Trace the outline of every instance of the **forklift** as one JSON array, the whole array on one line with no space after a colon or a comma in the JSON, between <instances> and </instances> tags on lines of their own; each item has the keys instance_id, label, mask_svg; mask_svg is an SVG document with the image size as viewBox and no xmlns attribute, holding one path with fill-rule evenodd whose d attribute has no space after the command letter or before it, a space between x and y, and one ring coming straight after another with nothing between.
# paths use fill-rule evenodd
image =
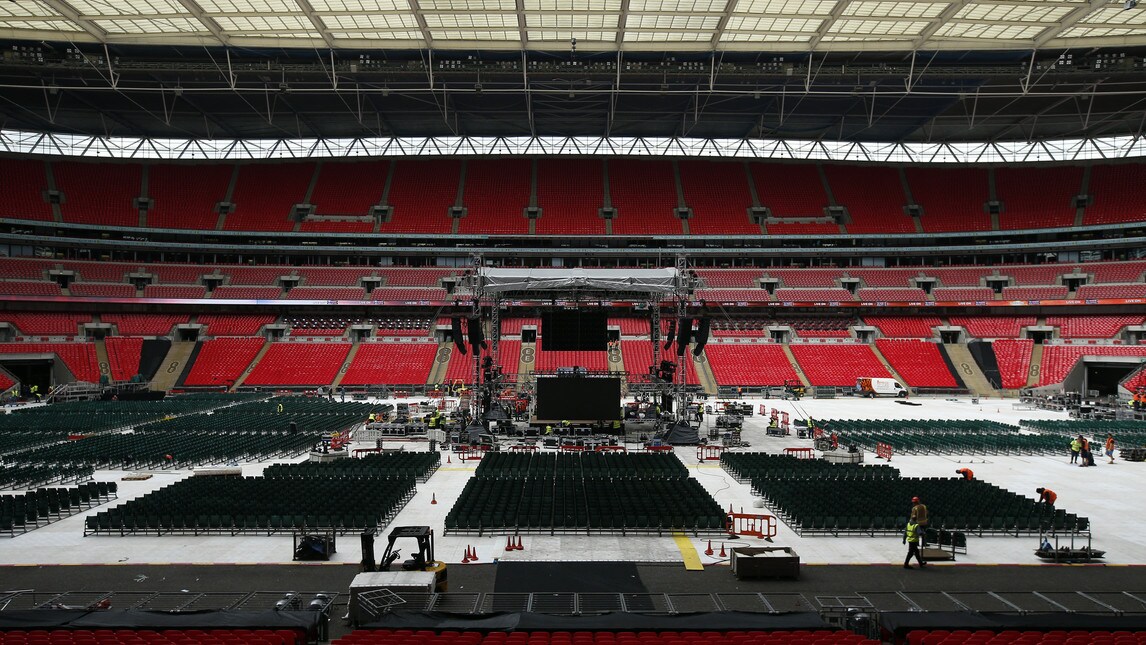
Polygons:
<instances>
[{"instance_id":1,"label":"forklift","mask_svg":"<svg viewBox=\"0 0 1146 645\"><path fill-rule=\"evenodd\" d=\"M445 593L447 589L447 574L445 561L434 560L434 535L429 526L406 526L393 528L388 537L388 544L379 564L378 571L390 571L392 567L401 557L401 551L394 548L396 540L403 538L413 538L417 545L417 551L412 553L411 559L402 561L400 565L400 570L407 571L422 571L434 573L435 592Z\"/></svg>"}]
</instances>

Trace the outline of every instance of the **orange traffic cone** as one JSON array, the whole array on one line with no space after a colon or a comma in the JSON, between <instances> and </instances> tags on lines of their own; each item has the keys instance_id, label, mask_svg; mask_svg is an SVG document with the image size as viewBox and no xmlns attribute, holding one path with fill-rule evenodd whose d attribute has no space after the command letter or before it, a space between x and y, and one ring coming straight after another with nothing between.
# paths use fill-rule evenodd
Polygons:
<instances>
[{"instance_id":1,"label":"orange traffic cone","mask_svg":"<svg viewBox=\"0 0 1146 645\"><path fill-rule=\"evenodd\" d=\"M476 551L476 547L471 547L471 553L470 560L473 561L477 561L479 560L478 555Z\"/></svg>"},{"instance_id":2,"label":"orange traffic cone","mask_svg":"<svg viewBox=\"0 0 1146 645\"><path fill-rule=\"evenodd\" d=\"M432 499L431 504L437 504L436 497L436 493L433 493L432 495Z\"/></svg>"},{"instance_id":3,"label":"orange traffic cone","mask_svg":"<svg viewBox=\"0 0 1146 645\"><path fill-rule=\"evenodd\" d=\"M516 542L515 549L521 551L525 550L520 535L516 535Z\"/></svg>"},{"instance_id":4,"label":"orange traffic cone","mask_svg":"<svg viewBox=\"0 0 1146 645\"><path fill-rule=\"evenodd\" d=\"M705 555L712 556L714 552L711 544L711 540L709 540L708 543L707 549L704 551Z\"/></svg>"},{"instance_id":5,"label":"orange traffic cone","mask_svg":"<svg viewBox=\"0 0 1146 645\"><path fill-rule=\"evenodd\" d=\"M471 560L469 556L470 552L470 547L467 545L464 556L461 562L464 564L469 563Z\"/></svg>"},{"instance_id":6,"label":"orange traffic cone","mask_svg":"<svg viewBox=\"0 0 1146 645\"><path fill-rule=\"evenodd\" d=\"M721 546L719 553L719 557L723 558L727 557L727 554L724 545L722 541Z\"/></svg>"},{"instance_id":7,"label":"orange traffic cone","mask_svg":"<svg viewBox=\"0 0 1146 645\"><path fill-rule=\"evenodd\" d=\"M516 549L516 547L514 544L512 536L507 536L507 542L504 550L508 552Z\"/></svg>"}]
</instances>

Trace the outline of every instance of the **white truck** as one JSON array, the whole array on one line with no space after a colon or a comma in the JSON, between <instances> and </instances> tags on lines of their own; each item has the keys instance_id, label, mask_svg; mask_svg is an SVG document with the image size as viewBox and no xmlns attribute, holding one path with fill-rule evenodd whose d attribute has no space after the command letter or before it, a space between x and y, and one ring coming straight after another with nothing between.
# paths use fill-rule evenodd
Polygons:
<instances>
[{"instance_id":1,"label":"white truck","mask_svg":"<svg viewBox=\"0 0 1146 645\"><path fill-rule=\"evenodd\" d=\"M908 395L908 390L895 379L888 378L862 377L857 379L855 387L855 391L857 395L872 398L879 396L893 396L905 399Z\"/></svg>"}]
</instances>

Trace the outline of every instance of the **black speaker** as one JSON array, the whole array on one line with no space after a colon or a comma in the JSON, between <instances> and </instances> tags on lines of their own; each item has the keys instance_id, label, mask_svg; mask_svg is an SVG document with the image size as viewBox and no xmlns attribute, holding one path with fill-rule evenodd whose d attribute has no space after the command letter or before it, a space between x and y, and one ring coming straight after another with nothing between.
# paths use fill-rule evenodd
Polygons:
<instances>
[{"instance_id":1,"label":"black speaker","mask_svg":"<svg viewBox=\"0 0 1146 645\"><path fill-rule=\"evenodd\" d=\"M665 351L670 348L675 339L676 333L676 319L669 320L669 328L666 336L666 340L664 346Z\"/></svg>"},{"instance_id":2,"label":"black speaker","mask_svg":"<svg viewBox=\"0 0 1146 645\"><path fill-rule=\"evenodd\" d=\"M683 356L687 349L692 333L693 320L690 318L684 318L679 321L677 332L677 345L676 352L678 357Z\"/></svg>"},{"instance_id":3,"label":"black speaker","mask_svg":"<svg viewBox=\"0 0 1146 645\"><path fill-rule=\"evenodd\" d=\"M467 327L469 343L475 353L486 347L481 319L479 318L469 318Z\"/></svg>"},{"instance_id":4,"label":"black speaker","mask_svg":"<svg viewBox=\"0 0 1146 645\"><path fill-rule=\"evenodd\" d=\"M465 339L462 327L462 320L456 317L451 319L451 331L454 343L458 351L464 356L467 352L465 343Z\"/></svg>"},{"instance_id":5,"label":"black speaker","mask_svg":"<svg viewBox=\"0 0 1146 645\"><path fill-rule=\"evenodd\" d=\"M704 348L708 340L710 332L710 319L706 317L698 319L697 324L697 328L694 336L696 345L692 352L694 356L699 356Z\"/></svg>"}]
</instances>

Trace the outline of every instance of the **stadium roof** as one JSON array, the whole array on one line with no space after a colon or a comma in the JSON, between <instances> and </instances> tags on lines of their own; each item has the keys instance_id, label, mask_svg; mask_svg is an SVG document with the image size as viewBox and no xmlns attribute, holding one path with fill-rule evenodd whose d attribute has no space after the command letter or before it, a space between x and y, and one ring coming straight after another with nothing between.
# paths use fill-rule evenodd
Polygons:
<instances>
[{"instance_id":1,"label":"stadium roof","mask_svg":"<svg viewBox=\"0 0 1146 645\"><path fill-rule=\"evenodd\" d=\"M0 0L0 39L85 43L274 48L461 50L567 50L573 45L583 51L769 51L778 52L1032 50L1146 45L1146 8L1140 10L1132 0L468 0Z\"/></svg>"}]
</instances>

